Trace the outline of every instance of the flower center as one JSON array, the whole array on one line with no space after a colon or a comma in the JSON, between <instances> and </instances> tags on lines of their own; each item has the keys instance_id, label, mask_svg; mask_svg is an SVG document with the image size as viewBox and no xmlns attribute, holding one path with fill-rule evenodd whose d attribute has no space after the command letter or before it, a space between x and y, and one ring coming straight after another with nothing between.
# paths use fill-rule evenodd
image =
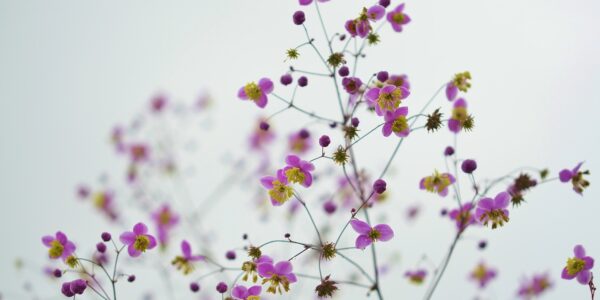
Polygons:
<instances>
[{"instance_id":1,"label":"flower center","mask_svg":"<svg viewBox=\"0 0 600 300\"><path fill-rule=\"evenodd\" d=\"M585 261L579 258L574 257L568 259L566 268L569 275L575 275L584 269L585 265Z\"/></svg>"},{"instance_id":2,"label":"flower center","mask_svg":"<svg viewBox=\"0 0 600 300\"><path fill-rule=\"evenodd\" d=\"M288 180L289 181L295 183L300 183L304 182L306 176L305 175L298 167L294 167L285 171L286 176Z\"/></svg>"},{"instance_id":3,"label":"flower center","mask_svg":"<svg viewBox=\"0 0 600 300\"><path fill-rule=\"evenodd\" d=\"M160 224L164 225L168 225L169 224L171 219L171 215L169 211L162 211L159 215L159 220Z\"/></svg>"},{"instance_id":4,"label":"flower center","mask_svg":"<svg viewBox=\"0 0 600 300\"><path fill-rule=\"evenodd\" d=\"M145 235L138 235L134 243L134 248L139 251L144 252L148 247L150 243L150 242L149 238Z\"/></svg>"},{"instance_id":5,"label":"flower center","mask_svg":"<svg viewBox=\"0 0 600 300\"><path fill-rule=\"evenodd\" d=\"M396 133L399 133L404 131L408 129L408 126L407 121L405 116L401 116L399 117L393 121L392 127L392 131Z\"/></svg>"},{"instance_id":6,"label":"flower center","mask_svg":"<svg viewBox=\"0 0 600 300\"><path fill-rule=\"evenodd\" d=\"M255 82L253 82L246 84L246 86L244 87L244 91L248 97L250 99L255 101L259 99L261 97L262 93L262 92L259 87Z\"/></svg>"},{"instance_id":7,"label":"flower center","mask_svg":"<svg viewBox=\"0 0 600 300\"><path fill-rule=\"evenodd\" d=\"M374 228L369 232L368 236L372 241L376 241L377 240L381 237L381 233Z\"/></svg>"},{"instance_id":8,"label":"flower center","mask_svg":"<svg viewBox=\"0 0 600 300\"><path fill-rule=\"evenodd\" d=\"M249 296L245 299L248 300L260 300L260 296Z\"/></svg>"},{"instance_id":9,"label":"flower center","mask_svg":"<svg viewBox=\"0 0 600 300\"><path fill-rule=\"evenodd\" d=\"M486 266L480 265L476 267L476 268L473 272L473 277L479 280L481 280L485 279L487 271L485 267Z\"/></svg>"},{"instance_id":10,"label":"flower center","mask_svg":"<svg viewBox=\"0 0 600 300\"><path fill-rule=\"evenodd\" d=\"M267 278L263 279L263 284L267 282L270 282L270 286L267 288L267 292L269 293L276 294L277 292L281 295L283 291L288 292L289 290L289 281L286 276L273 275L269 278Z\"/></svg>"},{"instance_id":11,"label":"flower center","mask_svg":"<svg viewBox=\"0 0 600 300\"><path fill-rule=\"evenodd\" d=\"M94 201L93 201L95 206L99 208L101 208L105 207L106 202L106 198L104 195L104 193L96 193L94 197Z\"/></svg>"},{"instance_id":12,"label":"flower center","mask_svg":"<svg viewBox=\"0 0 600 300\"><path fill-rule=\"evenodd\" d=\"M282 183L278 180L274 180L276 181L273 181L273 188L268 192L271 198L280 203L284 203L286 201L291 197L293 193L293 189L290 187Z\"/></svg>"},{"instance_id":13,"label":"flower center","mask_svg":"<svg viewBox=\"0 0 600 300\"><path fill-rule=\"evenodd\" d=\"M424 185L427 191L432 192L436 192L442 191L451 184L450 180L447 175L441 174L440 174L436 172L433 176L427 177L424 183Z\"/></svg>"},{"instance_id":14,"label":"flower center","mask_svg":"<svg viewBox=\"0 0 600 300\"><path fill-rule=\"evenodd\" d=\"M377 102L379 106L382 110L387 110L391 111L398 107L399 106L401 101L402 93L401 89L397 88L392 91L393 92L386 93L382 92L379 96Z\"/></svg>"},{"instance_id":15,"label":"flower center","mask_svg":"<svg viewBox=\"0 0 600 300\"><path fill-rule=\"evenodd\" d=\"M172 260L171 264L177 268L177 270L182 270L183 274L185 275L189 274L194 271L194 267L187 259L182 256L177 256Z\"/></svg>"},{"instance_id":16,"label":"flower center","mask_svg":"<svg viewBox=\"0 0 600 300\"><path fill-rule=\"evenodd\" d=\"M466 107L457 107L453 109L452 115L452 119L458 120L461 124L464 123L468 116Z\"/></svg>"},{"instance_id":17,"label":"flower center","mask_svg":"<svg viewBox=\"0 0 600 300\"><path fill-rule=\"evenodd\" d=\"M52 258L57 258L61 257L64 251L64 246L57 240L55 240L51 242L51 246L49 250L49 256Z\"/></svg>"},{"instance_id":18,"label":"flower center","mask_svg":"<svg viewBox=\"0 0 600 300\"><path fill-rule=\"evenodd\" d=\"M404 22L405 18L404 14L402 13L395 13L392 18L394 22L398 24L402 24Z\"/></svg>"},{"instance_id":19,"label":"flower center","mask_svg":"<svg viewBox=\"0 0 600 300\"><path fill-rule=\"evenodd\" d=\"M483 215L481 217L482 219L486 217L486 215L488 219L484 222L484 225L487 225L489 221L490 222L492 223L492 229L498 228L498 224L499 226L503 226L505 222L509 221L508 215L507 217L502 209L494 209L492 210L487 212Z\"/></svg>"}]
</instances>

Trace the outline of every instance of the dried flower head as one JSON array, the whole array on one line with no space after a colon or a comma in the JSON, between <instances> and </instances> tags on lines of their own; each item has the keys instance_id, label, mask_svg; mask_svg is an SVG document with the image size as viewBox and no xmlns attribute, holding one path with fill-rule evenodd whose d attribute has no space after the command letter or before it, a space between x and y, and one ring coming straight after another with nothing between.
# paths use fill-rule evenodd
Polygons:
<instances>
[{"instance_id":1,"label":"dried flower head","mask_svg":"<svg viewBox=\"0 0 600 300\"><path fill-rule=\"evenodd\" d=\"M441 119L443 115L444 114L440 113L440 108L438 108L432 113L427 116L427 120L426 125L427 130L433 132L437 130L441 127L442 123Z\"/></svg>"},{"instance_id":2,"label":"dried flower head","mask_svg":"<svg viewBox=\"0 0 600 300\"><path fill-rule=\"evenodd\" d=\"M316 292L318 296L322 298L333 297L333 295L338 289L337 285L336 287L337 282L330 280L330 276L326 276L321 282L315 289Z\"/></svg>"}]
</instances>

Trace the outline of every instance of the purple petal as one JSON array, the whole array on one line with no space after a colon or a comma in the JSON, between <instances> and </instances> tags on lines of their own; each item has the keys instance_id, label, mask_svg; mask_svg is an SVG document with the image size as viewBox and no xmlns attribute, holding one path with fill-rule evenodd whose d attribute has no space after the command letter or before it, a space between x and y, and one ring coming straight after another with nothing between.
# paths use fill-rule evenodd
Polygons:
<instances>
[{"instance_id":1,"label":"purple petal","mask_svg":"<svg viewBox=\"0 0 600 300\"><path fill-rule=\"evenodd\" d=\"M135 248L133 244L130 244L128 247L128 252L131 257L136 257L140 256L141 252L136 249Z\"/></svg>"},{"instance_id":2,"label":"purple petal","mask_svg":"<svg viewBox=\"0 0 600 300\"><path fill-rule=\"evenodd\" d=\"M455 99L458 93L458 88L451 82L449 82L446 87L446 95L448 100L451 101Z\"/></svg>"},{"instance_id":3,"label":"purple petal","mask_svg":"<svg viewBox=\"0 0 600 300\"><path fill-rule=\"evenodd\" d=\"M66 243L68 240L66 236L63 232L59 231L56 234L56 240L58 240L62 245L66 244Z\"/></svg>"},{"instance_id":4,"label":"purple petal","mask_svg":"<svg viewBox=\"0 0 600 300\"><path fill-rule=\"evenodd\" d=\"M295 155L288 155L285 160L287 164L291 166L298 167L300 166L300 161L301 161L299 157Z\"/></svg>"},{"instance_id":5,"label":"purple petal","mask_svg":"<svg viewBox=\"0 0 600 300\"><path fill-rule=\"evenodd\" d=\"M563 269L561 274L561 278L565 279L570 280L574 278L575 278L576 274L572 275L569 274L566 267L564 268Z\"/></svg>"},{"instance_id":6,"label":"purple petal","mask_svg":"<svg viewBox=\"0 0 600 300\"><path fill-rule=\"evenodd\" d=\"M292 272L293 271L293 267L291 263L288 261L280 261L282 262L278 262L274 267L275 273L277 274L284 275Z\"/></svg>"},{"instance_id":7,"label":"purple petal","mask_svg":"<svg viewBox=\"0 0 600 300\"><path fill-rule=\"evenodd\" d=\"M394 237L394 233L390 226L389 226L386 224L380 224L373 227L380 233L380 237L379 240L382 241L388 241Z\"/></svg>"},{"instance_id":8,"label":"purple petal","mask_svg":"<svg viewBox=\"0 0 600 300\"><path fill-rule=\"evenodd\" d=\"M272 92L274 87L273 83L270 79L266 78L261 78L258 83L259 87L263 93L264 94L268 94Z\"/></svg>"},{"instance_id":9,"label":"purple petal","mask_svg":"<svg viewBox=\"0 0 600 300\"><path fill-rule=\"evenodd\" d=\"M584 259L585 265L584 270L588 270L593 268L594 266L594 259L592 257L587 256L582 258L583 261Z\"/></svg>"},{"instance_id":10,"label":"purple petal","mask_svg":"<svg viewBox=\"0 0 600 300\"><path fill-rule=\"evenodd\" d=\"M68 242L64 245L64 249L63 254L64 256L68 256L72 254L76 249L76 247L74 243L70 241L66 241Z\"/></svg>"},{"instance_id":11,"label":"purple petal","mask_svg":"<svg viewBox=\"0 0 600 300\"><path fill-rule=\"evenodd\" d=\"M120 241L125 244L130 245L134 243L136 238L136 235L132 232L128 232L130 231L126 232L125 232L120 235Z\"/></svg>"},{"instance_id":12,"label":"purple petal","mask_svg":"<svg viewBox=\"0 0 600 300\"><path fill-rule=\"evenodd\" d=\"M258 285L257 285L250 287L248 290L248 296L256 296L260 295L261 291L262 291L262 287Z\"/></svg>"},{"instance_id":13,"label":"purple petal","mask_svg":"<svg viewBox=\"0 0 600 300\"><path fill-rule=\"evenodd\" d=\"M305 6L311 4L313 0L299 0L299 4Z\"/></svg>"},{"instance_id":14,"label":"purple petal","mask_svg":"<svg viewBox=\"0 0 600 300\"><path fill-rule=\"evenodd\" d=\"M293 273L288 273L290 274L286 274L286 278L287 277L289 282L292 283L293 283L297 282L297 278L295 274Z\"/></svg>"},{"instance_id":15,"label":"purple petal","mask_svg":"<svg viewBox=\"0 0 600 300\"><path fill-rule=\"evenodd\" d=\"M366 95L365 95L367 99L373 102L376 101L379 96L380 90L379 88L373 88L368 91L367 91Z\"/></svg>"},{"instance_id":16,"label":"purple petal","mask_svg":"<svg viewBox=\"0 0 600 300\"><path fill-rule=\"evenodd\" d=\"M50 247L52 242L55 238L51 236L46 236L42 237L42 242L45 246Z\"/></svg>"},{"instance_id":17,"label":"purple petal","mask_svg":"<svg viewBox=\"0 0 600 300\"><path fill-rule=\"evenodd\" d=\"M589 270L584 270L580 272L579 272L577 276L577 281L582 284L585 285L589 284L591 278L591 274Z\"/></svg>"},{"instance_id":18,"label":"purple petal","mask_svg":"<svg viewBox=\"0 0 600 300\"><path fill-rule=\"evenodd\" d=\"M392 131L392 122L386 122L382 128L382 132L385 137L387 137L391 135Z\"/></svg>"},{"instance_id":19,"label":"purple petal","mask_svg":"<svg viewBox=\"0 0 600 300\"><path fill-rule=\"evenodd\" d=\"M484 198L479 201L478 206L480 208L482 208L486 210L490 210L494 208L494 200L490 198Z\"/></svg>"},{"instance_id":20,"label":"purple petal","mask_svg":"<svg viewBox=\"0 0 600 300\"><path fill-rule=\"evenodd\" d=\"M460 123L459 121L454 119L450 119L449 121L448 119L448 126L450 131L456 133L458 133L460 130Z\"/></svg>"},{"instance_id":21,"label":"purple petal","mask_svg":"<svg viewBox=\"0 0 600 300\"><path fill-rule=\"evenodd\" d=\"M446 197L448 193L448 189L447 187L442 190L438 192L438 196L439 195L442 197Z\"/></svg>"},{"instance_id":22,"label":"purple petal","mask_svg":"<svg viewBox=\"0 0 600 300\"><path fill-rule=\"evenodd\" d=\"M243 100L247 100L248 98L247 93L246 95L244 87L241 87L238 91L238 98L242 99Z\"/></svg>"},{"instance_id":23,"label":"purple petal","mask_svg":"<svg viewBox=\"0 0 600 300\"><path fill-rule=\"evenodd\" d=\"M265 176L260 179L261 184L266 188L268 189L272 189L273 187L273 186L272 182L277 179L276 178L272 176Z\"/></svg>"},{"instance_id":24,"label":"purple petal","mask_svg":"<svg viewBox=\"0 0 600 300\"><path fill-rule=\"evenodd\" d=\"M258 264L257 269L258 272L261 277L269 278L270 277L275 273L275 270L273 264L269 263L260 263L262 264Z\"/></svg>"},{"instance_id":25,"label":"purple petal","mask_svg":"<svg viewBox=\"0 0 600 300\"><path fill-rule=\"evenodd\" d=\"M309 187L311 186L313 179L312 175L310 173L306 172L304 172L305 176L305 179L303 183L302 184L303 186L308 188Z\"/></svg>"},{"instance_id":26,"label":"purple petal","mask_svg":"<svg viewBox=\"0 0 600 300\"><path fill-rule=\"evenodd\" d=\"M146 234L145 236L147 237L149 241L148 248L148 249L152 249L157 246L157 242L154 236Z\"/></svg>"},{"instance_id":27,"label":"purple petal","mask_svg":"<svg viewBox=\"0 0 600 300\"><path fill-rule=\"evenodd\" d=\"M376 21L382 19L385 14L385 9L383 6L379 5L375 5L371 7L370 7L367 12L369 18Z\"/></svg>"},{"instance_id":28,"label":"purple petal","mask_svg":"<svg viewBox=\"0 0 600 300\"><path fill-rule=\"evenodd\" d=\"M578 174L579 170L581 167L583 163L584 162L580 162L572 171L572 173L576 174L577 172Z\"/></svg>"},{"instance_id":29,"label":"purple petal","mask_svg":"<svg viewBox=\"0 0 600 300\"><path fill-rule=\"evenodd\" d=\"M184 240L181 243L181 249L184 257L186 258L190 258L192 254L191 251L191 247L188 241Z\"/></svg>"},{"instance_id":30,"label":"purple petal","mask_svg":"<svg viewBox=\"0 0 600 300\"><path fill-rule=\"evenodd\" d=\"M510 201L511 197L509 193L505 192L501 192L495 197L494 202L494 207L497 208L503 208L507 207Z\"/></svg>"},{"instance_id":31,"label":"purple petal","mask_svg":"<svg viewBox=\"0 0 600 300\"><path fill-rule=\"evenodd\" d=\"M266 94L262 93L259 99L255 102L256 104L259 108L263 108L267 105L268 101Z\"/></svg>"},{"instance_id":32,"label":"purple petal","mask_svg":"<svg viewBox=\"0 0 600 300\"><path fill-rule=\"evenodd\" d=\"M357 219L353 219L350 223L352 227L357 233L366 235L367 234L371 231L371 228L368 223L361 221Z\"/></svg>"},{"instance_id":33,"label":"purple petal","mask_svg":"<svg viewBox=\"0 0 600 300\"><path fill-rule=\"evenodd\" d=\"M235 298L243 299L247 298L248 294L247 288L245 286L237 285L233 288L232 292L232 296L237 297Z\"/></svg>"},{"instance_id":34,"label":"purple petal","mask_svg":"<svg viewBox=\"0 0 600 300\"><path fill-rule=\"evenodd\" d=\"M421 188L422 190L425 189L424 182L425 182L425 178L422 178L419 183L420 190Z\"/></svg>"},{"instance_id":35,"label":"purple petal","mask_svg":"<svg viewBox=\"0 0 600 300\"><path fill-rule=\"evenodd\" d=\"M396 110L394 113L394 115L396 118L400 116L406 116L408 113L408 107L404 106L397 109Z\"/></svg>"},{"instance_id":36,"label":"purple petal","mask_svg":"<svg viewBox=\"0 0 600 300\"><path fill-rule=\"evenodd\" d=\"M584 247L581 245L576 245L573 250L576 257L578 258L582 258L586 256L586 253Z\"/></svg>"},{"instance_id":37,"label":"purple petal","mask_svg":"<svg viewBox=\"0 0 600 300\"><path fill-rule=\"evenodd\" d=\"M138 223L134 226L133 231L136 235L140 235L145 234L148 230L147 226L144 224L140 222L141 223Z\"/></svg>"},{"instance_id":38,"label":"purple petal","mask_svg":"<svg viewBox=\"0 0 600 300\"><path fill-rule=\"evenodd\" d=\"M563 169L565 170L560 171L559 176L561 182L568 182L572 178L574 174L569 170L567 169Z\"/></svg>"},{"instance_id":39,"label":"purple petal","mask_svg":"<svg viewBox=\"0 0 600 300\"><path fill-rule=\"evenodd\" d=\"M368 236L364 235L359 235L356 240L355 243L355 247L359 249L364 249L369 246L372 242L372 241Z\"/></svg>"},{"instance_id":40,"label":"purple petal","mask_svg":"<svg viewBox=\"0 0 600 300\"><path fill-rule=\"evenodd\" d=\"M261 255L256 261L257 264L266 263L273 264L273 259L270 257L266 255Z\"/></svg>"},{"instance_id":41,"label":"purple petal","mask_svg":"<svg viewBox=\"0 0 600 300\"><path fill-rule=\"evenodd\" d=\"M467 103L466 102L463 98L460 98L455 102L453 107L455 108L460 107L467 107Z\"/></svg>"}]
</instances>

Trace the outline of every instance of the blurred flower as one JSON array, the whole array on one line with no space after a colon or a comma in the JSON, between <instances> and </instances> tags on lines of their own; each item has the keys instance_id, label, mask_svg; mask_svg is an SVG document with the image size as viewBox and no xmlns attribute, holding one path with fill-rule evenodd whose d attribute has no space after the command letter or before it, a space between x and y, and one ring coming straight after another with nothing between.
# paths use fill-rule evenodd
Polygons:
<instances>
[{"instance_id":1,"label":"blurred flower","mask_svg":"<svg viewBox=\"0 0 600 300\"><path fill-rule=\"evenodd\" d=\"M450 211L448 215L449 215L450 219L455 220L456 224L458 230L461 231L465 230L467 226L477 223L472 212L474 206L470 203L466 203L461 207L457 208Z\"/></svg>"},{"instance_id":2,"label":"blurred flower","mask_svg":"<svg viewBox=\"0 0 600 300\"><path fill-rule=\"evenodd\" d=\"M436 170L433 175L422 178L420 182L420 189L425 190L429 192L436 193L444 198L448 193L448 187L455 182L455 178L451 174L447 173L440 173Z\"/></svg>"},{"instance_id":3,"label":"blurred flower","mask_svg":"<svg viewBox=\"0 0 600 300\"><path fill-rule=\"evenodd\" d=\"M582 167L583 162L578 163L573 169L569 170L570 169L563 169L559 174L559 178L561 182L566 182L571 181L573 186L573 190L579 194L582 194L583 190L590 185L589 181L583 178L583 175L589 175L590 173L588 170L584 171L580 171L581 165Z\"/></svg>"},{"instance_id":4,"label":"blurred flower","mask_svg":"<svg viewBox=\"0 0 600 300\"><path fill-rule=\"evenodd\" d=\"M158 239L161 245L166 246L168 242L169 238L170 231L179 223L179 215L174 212L168 203L165 203L162 205L151 214L151 218L156 226L158 235Z\"/></svg>"},{"instance_id":5,"label":"blurred flower","mask_svg":"<svg viewBox=\"0 0 600 300\"><path fill-rule=\"evenodd\" d=\"M494 199L490 198L485 198L481 199L478 203L475 215L476 220L480 222L486 227L490 221L492 229L496 229L498 225L503 226L505 222L509 222L509 212L507 209L511 196L506 192L498 193Z\"/></svg>"},{"instance_id":6,"label":"blurred flower","mask_svg":"<svg viewBox=\"0 0 600 300\"><path fill-rule=\"evenodd\" d=\"M405 272L404 276L408 278L411 283L418 285L422 284L425 279L427 272L425 269L418 269L413 271L411 270Z\"/></svg>"},{"instance_id":7,"label":"blurred flower","mask_svg":"<svg viewBox=\"0 0 600 300\"><path fill-rule=\"evenodd\" d=\"M488 283L497 276L497 271L485 265L485 263L481 262L480 262L471 273L470 278L475 281L476 281L481 289L485 288Z\"/></svg>"},{"instance_id":8,"label":"blurred flower","mask_svg":"<svg viewBox=\"0 0 600 300\"><path fill-rule=\"evenodd\" d=\"M395 234L388 224L381 224L371 227L368 223L361 221L357 219L353 219L350 223L352 227L359 235L356 240L355 243L356 248L360 249L364 249L372 243L376 241L388 241L392 239Z\"/></svg>"},{"instance_id":9,"label":"blurred flower","mask_svg":"<svg viewBox=\"0 0 600 300\"><path fill-rule=\"evenodd\" d=\"M387 13L387 19L390 23L394 31L399 32L403 31L403 25L404 25L408 24L411 20L411 18L403 12L405 4L403 3L399 5L396 8L391 11Z\"/></svg>"},{"instance_id":10,"label":"blurred flower","mask_svg":"<svg viewBox=\"0 0 600 300\"><path fill-rule=\"evenodd\" d=\"M177 256L172 260L171 264L175 266L178 270L182 270L183 274L186 275L194 271L193 263L199 261L206 259L201 255L193 255L191 249L189 242L184 239L181 244L181 248L182 254L181 256Z\"/></svg>"},{"instance_id":11,"label":"blurred flower","mask_svg":"<svg viewBox=\"0 0 600 300\"><path fill-rule=\"evenodd\" d=\"M232 295L234 299L243 300L258 300L262 289L262 287L258 285L255 285L249 288L247 288L241 285L237 285L233 287L232 291Z\"/></svg>"},{"instance_id":12,"label":"blurred flower","mask_svg":"<svg viewBox=\"0 0 600 300\"><path fill-rule=\"evenodd\" d=\"M541 295L552 287L552 283L548 274L538 274L530 278L525 278L522 282L517 293L518 296L523 299L535 299L541 296Z\"/></svg>"},{"instance_id":13,"label":"blurred flower","mask_svg":"<svg viewBox=\"0 0 600 300\"><path fill-rule=\"evenodd\" d=\"M44 245L48 247L48 254L51 259L56 259L60 258L65 261L73 254L76 249L75 244L68 240L67 236L63 232L59 231L53 236L46 236L42 237L42 241Z\"/></svg>"}]
</instances>

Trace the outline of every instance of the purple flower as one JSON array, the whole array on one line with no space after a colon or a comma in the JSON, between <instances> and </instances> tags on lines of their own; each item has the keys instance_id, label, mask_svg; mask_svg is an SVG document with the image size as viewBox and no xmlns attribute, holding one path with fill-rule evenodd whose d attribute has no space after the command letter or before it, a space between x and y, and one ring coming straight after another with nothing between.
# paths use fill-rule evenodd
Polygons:
<instances>
[{"instance_id":1,"label":"purple flower","mask_svg":"<svg viewBox=\"0 0 600 300\"><path fill-rule=\"evenodd\" d=\"M370 20L377 21L381 19L385 16L385 9L383 6L379 5L374 5L367 10L367 15Z\"/></svg>"},{"instance_id":2,"label":"purple flower","mask_svg":"<svg viewBox=\"0 0 600 300\"><path fill-rule=\"evenodd\" d=\"M387 85L382 88L375 87L370 89L366 94L369 106L374 107L376 112L378 116L383 116L386 111L393 111L398 108L402 100L409 96L410 93L409 90L403 87L399 87L392 85Z\"/></svg>"},{"instance_id":3,"label":"purple flower","mask_svg":"<svg viewBox=\"0 0 600 300\"><path fill-rule=\"evenodd\" d=\"M148 229L146 225L140 222L133 227L133 231L126 231L120 235L120 241L128 246L128 252L131 257L137 257L147 250L152 249L157 245L156 239L151 235L147 233Z\"/></svg>"},{"instance_id":4,"label":"purple flower","mask_svg":"<svg viewBox=\"0 0 600 300\"><path fill-rule=\"evenodd\" d=\"M387 19L390 23L394 31L399 32L403 30L402 26L408 24L411 20L411 18L403 12L405 4L403 3L399 5L393 10L387 13Z\"/></svg>"},{"instance_id":5,"label":"purple flower","mask_svg":"<svg viewBox=\"0 0 600 300\"><path fill-rule=\"evenodd\" d=\"M169 239L169 235L171 231L179 222L179 216L171 209L169 204L165 203L156 210L151 214L151 218L154 222L156 226L158 235L158 240L162 245L166 245Z\"/></svg>"},{"instance_id":6,"label":"purple flower","mask_svg":"<svg viewBox=\"0 0 600 300\"><path fill-rule=\"evenodd\" d=\"M304 128L298 132L291 134L288 139L289 147L290 151L295 153L302 154L308 151L312 148L312 141L308 132Z\"/></svg>"},{"instance_id":7,"label":"purple flower","mask_svg":"<svg viewBox=\"0 0 600 300\"><path fill-rule=\"evenodd\" d=\"M299 0L299 4L304 6L309 5L314 1L312 0ZM329 0L318 0L318 2L327 2L331 0Z\"/></svg>"},{"instance_id":8,"label":"purple flower","mask_svg":"<svg viewBox=\"0 0 600 300\"><path fill-rule=\"evenodd\" d=\"M364 249L372 243L376 241L389 241L394 237L394 233L390 226L386 224L381 224L371 227L368 223L361 221L357 219L353 219L350 223L352 227L359 235L356 240L355 243L356 248Z\"/></svg>"},{"instance_id":9,"label":"purple flower","mask_svg":"<svg viewBox=\"0 0 600 300\"><path fill-rule=\"evenodd\" d=\"M580 171L581 165L582 167L583 162L580 162L576 167L571 170L567 169L563 169L559 174L559 178L561 182L567 182L571 181L573 186L573 190L579 194L582 194L583 190L589 186L590 182L583 178L583 175L589 175L590 173L588 170L584 171Z\"/></svg>"},{"instance_id":10,"label":"purple flower","mask_svg":"<svg viewBox=\"0 0 600 300\"><path fill-rule=\"evenodd\" d=\"M499 192L494 199L490 198L484 198L479 201L477 207L475 215L476 220L480 222L485 226L486 226L491 222L492 229L496 229L498 225L503 226L505 222L509 222L509 212L507 208L510 202L511 197L509 193L505 192Z\"/></svg>"},{"instance_id":11,"label":"purple flower","mask_svg":"<svg viewBox=\"0 0 600 300\"><path fill-rule=\"evenodd\" d=\"M565 267L562 272L561 277L564 279L570 280L576 277L579 283L585 285L589 284L591 278L591 274L590 270L594 267L594 260L591 256L586 256L585 249L580 245L576 245L574 248L574 253L575 257L569 258Z\"/></svg>"},{"instance_id":12,"label":"purple flower","mask_svg":"<svg viewBox=\"0 0 600 300\"><path fill-rule=\"evenodd\" d=\"M360 89L362 85L362 81L359 78L355 77L346 77L342 79L342 84L344 88L349 94L354 95L360 92Z\"/></svg>"},{"instance_id":13,"label":"purple flower","mask_svg":"<svg viewBox=\"0 0 600 300\"><path fill-rule=\"evenodd\" d=\"M353 37L360 36L358 37L364 38L368 35L371 30L371 27L369 22L368 19L362 19L358 18L358 19L346 21L345 26L345 28L349 34Z\"/></svg>"},{"instance_id":14,"label":"purple flower","mask_svg":"<svg viewBox=\"0 0 600 300\"><path fill-rule=\"evenodd\" d=\"M267 144L271 142L275 137L275 135L272 130L264 130L265 125L264 127L263 123L269 126L269 124L265 122L265 119L258 119L258 126L256 126L254 130L250 135L249 139L250 149L255 150L263 150Z\"/></svg>"},{"instance_id":15,"label":"purple flower","mask_svg":"<svg viewBox=\"0 0 600 300\"><path fill-rule=\"evenodd\" d=\"M467 103L463 98L459 98L454 104L451 118L449 119L448 124L449 130L457 134L461 130L465 122L469 117L467 111Z\"/></svg>"},{"instance_id":16,"label":"purple flower","mask_svg":"<svg viewBox=\"0 0 600 300\"><path fill-rule=\"evenodd\" d=\"M310 172L314 170L314 166L311 162L301 160L298 156L294 155L287 155L286 160L287 166L283 170L287 178L288 182L294 183L298 183L305 187L310 187L312 183L313 178Z\"/></svg>"},{"instance_id":17,"label":"purple flower","mask_svg":"<svg viewBox=\"0 0 600 300\"><path fill-rule=\"evenodd\" d=\"M546 291L552 287L552 283L548 274L538 274L529 279L525 278L522 282L520 288L516 294L524 299L536 299L542 295Z\"/></svg>"},{"instance_id":18,"label":"purple flower","mask_svg":"<svg viewBox=\"0 0 600 300\"><path fill-rule=\"evenodd\" d=\"M408 113L408 107L401 107L393 111L386 111L384 117L385 123L382 128L382 132L385 137L390 136L392 132L400 137L406 137L410 134L410 129L406 117Z\"/></svg>"},{"instance_id":19,"label":"purple flower","mask_svg":"<svg viewBox=\"0 0 600 300\"><path fill-rule=\"evenodd\" d=\"M297 281L296 275L293 272L293 268L292 264L288 261L281 261L275 264L272 262L267 261L262 263L259 263L257 267L258 273L263 279L263 284L270 283L270 285L267 289L267 292L275 294L277 292L281 294L283 291L288 292L290 283L293 283Z\"/></svg>"},{"instance_id":20,"label":"purple flower","mask_svg":"<svg viewBox=\"0 0 600 300\"><path fill-rule=\"evenodd\" d=\"M259 80L258 84L254 82L251 82L240 88L238 92L238 97L243 100L253 100L258 107L263 108L267 105L268 100L267 95L273 91L273 82L267 78L263 78Z\"/></svg>"},{"instance_id":21,"label":"purple flower","mask_svg":"<svg viewBox=\"0 0 600 300\"><path fill-rule=\"evenodd\" d=\"M259 299L260 294L262 289L262 287L258 285L255 285L249 288L247 288L241 285L237 285L233 288L232 293L232 297L233 295L234 299L241 300L248 300Z\"/></svg>"},{"instance_id":22,"label":"purple flower","mask_svg":"<svg viewBox=\"0 0 600 300\"><path fill-rule=\"evenodd\" d=\"M485 288L488 283L497 276L497 271L487 266L482 262L480 262L472 272L471 271L470 278L475 281L476 281L481 289Z\"/></svg>"},{"instance_id":23,"label":"purple flower","mask_svg":"<svg viewBox=\"0 0 600 300\"><path fill-rule=\"evenodd\" d=\"M458 230L461 231L465 230L467 226L477 223L472 213L473 207L472 203L465 203L462 207L455 209L451 210L448 215L449 215L450 219L455 220L456 224Z\"/></svg>"},{"instance_id":24,"label":"purple flower","mask_svg":"<svg viewBox=\"0 0 600 300\"><path fill-rule=\"evenodd\" d=\"M422 284L428 272L424 269L418 269L413 271L409 270L403 275L409 279L411 283L418 285Z\"/></svg>"},{"instance_id":25,"label":"purple flower","mask_svg":"<svg viewBox=\"0 0 600 300\"><path fill-rule=\"evenodd\" d=\"M280 206L292 197L293 193L292 187L288 186L288 180L283 169L277 171L276 177L270 176L266 176L260 179L262 185L269 190L268 192L272 205L276 206Z\"/></svg>"},{"instance_id":26,"label":"purple flower","mask_svg":"<svg viewBox=\"0 0 600 300\"><path fill-rule=\"evenodd\" d=\"M87 282L82 279L78 279L73 281L63 283L61 289L62 294L67 297L74 297L75 295L79 295L83 294L83 293L87 287Z\"/></svg>"},{"instance_id":27,"label":"purple flower","mask_svg":"<svg viewBox=\"0 0 600 300\"><path fill-rule=\"evenodd\" d=\"M402 87L406 89L406 90L410 90L410 83L408 80L408 76L404 74L400 75L390 75L388 79L385 82L386 84L393 85L397 87Z\"/></svg>"},{"instance_id":28,"label":"purple flower","mask_svg":"<svg viewBox=\"0 0 600 300\"><path fill-rule=\"evenodd\" d=\"M183 240L181 244L181 248L182 254L181 256L177 256L173 259L172 263L178 270L182 270L185 276L186 275L194 271L194 267L192 263L198 261L205 260L205 257L201 255L193 255L192 253L191 246L187 240Z\"/></svg>"},{"instance_id":29,"label":"purple flower","mask_svg":"<svg viewBox=\"0 0 600 300\"><path fill-rule=\"evenodd\" d=\"M64 261L66 261L68 257L72 255L77 247L72 242L68 240L67 236L63 232L57 231L54 237L50 236L46 236L42 237L43 244L49 248L48 251L49 257L52 259L56 259L60 258Z\"/></svg>"},{"instance_id":30,"label":"purple flower","mask_svg":"<svg viewBox=\"0 0 600 300\"><path fill-rule=\"evenodd\" d=\"M419 184L421 190L425 190L429 192L436 193L444 198L448 193L448 187L455 182L455 178L451 174L447 173L440 173L436 170L433 175L422 178Z\"/></svg>"},{"instance_id":31,"label":"purple flower","mask_svg":"<svg viewBox=\"0 0 600 300\"><path fill-rule=\"evenodd\" d=\"M447 83L445 92L446 94L446 96L449 101L453 101L456 97L458 93L458 88L452 81Z\"/></svg>"}]
</instances>

